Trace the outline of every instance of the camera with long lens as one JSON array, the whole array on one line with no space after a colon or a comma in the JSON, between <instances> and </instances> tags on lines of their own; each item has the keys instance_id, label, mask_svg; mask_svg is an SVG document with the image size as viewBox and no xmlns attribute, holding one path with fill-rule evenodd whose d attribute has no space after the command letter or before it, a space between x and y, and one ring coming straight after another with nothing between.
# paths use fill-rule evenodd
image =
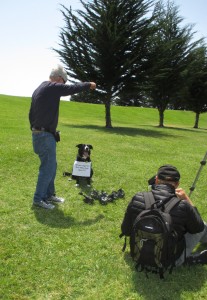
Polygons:
<instances>
[{"instance_id":1,"label":"camera with long lens","mask_svg":"<svg viewBox=\"0 0 207 300\"><path fill-rule=\"evenodd\" d=\"M151 186L155 184L156 175L155 175L148 180L148 185Z\"/></svg>"}]
</instances>

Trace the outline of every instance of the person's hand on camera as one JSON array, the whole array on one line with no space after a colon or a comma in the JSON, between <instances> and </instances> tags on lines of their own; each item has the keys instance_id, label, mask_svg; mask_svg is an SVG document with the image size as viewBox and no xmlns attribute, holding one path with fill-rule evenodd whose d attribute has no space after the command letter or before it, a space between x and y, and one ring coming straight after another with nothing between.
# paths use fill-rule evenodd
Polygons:
<instances>
[{"instance_id":1,"label":"person's hand on camera","mask_svg":"<svg viewBox=\"0 0 207 300\"><path fill-rule=\"evenodd\" d=\"M177 188L176 191L176 196L181 200L185 200L190 204L193 206L194 206L192 202L186 193L182 188Z\"/></svg>"},{"instance_id":2,"label":"person's hand on camera","mask_svg":"<svg viewBox=\"0 0 207 300\"><path fill-rule=\"evenodd\" d=\"M179 199L182 200L186 200L187 196L185 192L182 188L177 188L176 190L176 194Z\"/></svg>"}]
</instances>

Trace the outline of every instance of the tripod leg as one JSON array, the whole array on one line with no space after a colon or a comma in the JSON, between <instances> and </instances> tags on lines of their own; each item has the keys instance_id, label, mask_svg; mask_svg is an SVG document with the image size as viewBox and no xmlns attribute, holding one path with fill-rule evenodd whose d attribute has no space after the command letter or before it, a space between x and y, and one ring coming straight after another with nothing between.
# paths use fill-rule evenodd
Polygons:
<instances>
[{"instance_id":1,"label":"tripod leg","mask_svg":"<svg viewBox=\"0 0 207 300\"><path fill-rule=\"evenodd\" d=\"M196 183L200 175L201 171L203 167L206 163L207 157L207 152L206 152L204 157L202 161L199 163L201 164L196 176L192 186L191 185L190 190L189 197L190 197L195 188Z\"/></svg>"}]
</instances>

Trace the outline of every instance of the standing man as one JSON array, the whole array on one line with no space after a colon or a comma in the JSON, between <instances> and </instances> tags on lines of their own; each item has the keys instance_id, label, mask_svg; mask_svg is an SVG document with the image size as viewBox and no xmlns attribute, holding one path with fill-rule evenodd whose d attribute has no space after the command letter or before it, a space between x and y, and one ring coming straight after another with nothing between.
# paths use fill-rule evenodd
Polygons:
<instances>
[{"instance_id":1,"label":"standing man","mask_svg":"<svg viewBox=\"0 0 207 300\"><path fill-rule=\"evenodd\" d=\"M34 192L33 204L46 209L53 209L55 206L50 202L64 202L64 199L56 196L55 193L55 186L54 181L55 181L57 165L56 156L56 142L59 141L59 135L56 131L58 122L60 98L62 96L66 96L88 90L94 90L97 85L93 82L89 82L77 83L73 85L66 85L67 77L67 72L59 65L52 70L49 77L49 81L42 82L33 93L29 115L30 126L32 131L33 150L39 156L40 162L39 172L35 194Z\"/></svg>"}]
</instances>

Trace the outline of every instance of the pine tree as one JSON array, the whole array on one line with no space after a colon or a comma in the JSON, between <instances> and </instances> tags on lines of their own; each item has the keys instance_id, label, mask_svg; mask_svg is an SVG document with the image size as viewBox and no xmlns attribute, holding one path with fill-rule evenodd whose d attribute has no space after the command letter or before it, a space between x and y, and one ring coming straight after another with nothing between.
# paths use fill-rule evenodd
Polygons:
<instances>
[{"instance_id":1,"label":"pine tree","mask_svg":"<svg viewBox=\"0 0 207 300\"><path fill-rule=\"evenodd\" d=\"M198 128L200 114L207 111L207 50L205 44L191 51L189 55L189 59L191 63L189 65L184 75L185 83L185 90L186 108L191 110L196 113L194 128Z\"/></svg>"},{"instance_id":2,"label":"pine tree","mask_svg":"<svg viewBox=\"0 0 207 300\"><path fill-rule=\"evenodd\" d=\"M192 42L193 35L192 30L192 25L181 26L183 19L179 15L178 7L174 5L174 1L167 1L165 5L161 0L155 5L154 14L154 25L157 29L150 42L151 44L151 66L149 74L149 89L148 93L152 100L153 106L158 108L159 114L159 126L164 128L164 112L168 106L176 97L183 84L184 84L182 75L188 65L188 56L191 50L195 48L199 41Z\"/></svg>"},{"instance_id":3,"label":"pine tree","mask_svg":"<svg viewBox=\"0 0 207 300\"><path fill-rule=\"evenodd\" d=\"M83 6L83 10L78 10L75 15L70 8L63 6L62 13L66 23L60 34L60 49L54 49L60 56L62 61L66 67L68 75L75 80L89 81L96 81L98 97L105 105L106 127L112 128L111 113L111 104L118 95L131 91L140 84L141 85L144 79L144 64L146 60L147 49L148 45L147 41L152 29L151 26L151 18L146 16L152 4L152 0L93 0L89 2L80 0Z\"/></svg>"}]
</instances>

